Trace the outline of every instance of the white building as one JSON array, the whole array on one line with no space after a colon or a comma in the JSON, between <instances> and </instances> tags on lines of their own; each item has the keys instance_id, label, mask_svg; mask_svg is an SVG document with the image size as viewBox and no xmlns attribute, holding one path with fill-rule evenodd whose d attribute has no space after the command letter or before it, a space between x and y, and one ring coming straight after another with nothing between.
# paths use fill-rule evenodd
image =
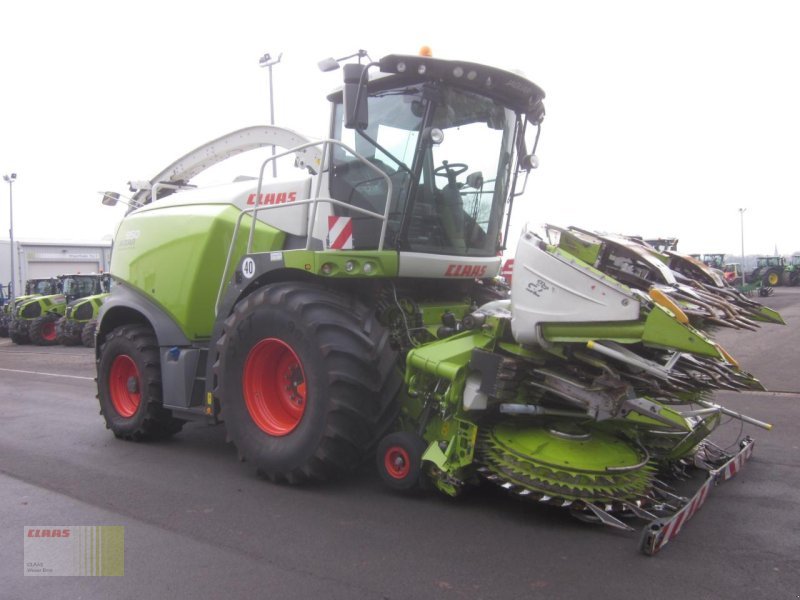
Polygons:
<instances>
[{"instance_id":1,"label":"white building","mask_svg":"<svg viewBox=\"0 0 800 600\"><path fill-rule=\"evenodd\" d=\"M23 293L25 281L34 278L44 278L67 274L81 274L107 272L109 269L111 253L111 241L91 242L72 242L15 240L14 267L14 287L18 291L16 295ZM11 267L10 244L9 240L0 240L0 280L5 294L11 277L10 271Z\"/></svg>"}]
</instances>

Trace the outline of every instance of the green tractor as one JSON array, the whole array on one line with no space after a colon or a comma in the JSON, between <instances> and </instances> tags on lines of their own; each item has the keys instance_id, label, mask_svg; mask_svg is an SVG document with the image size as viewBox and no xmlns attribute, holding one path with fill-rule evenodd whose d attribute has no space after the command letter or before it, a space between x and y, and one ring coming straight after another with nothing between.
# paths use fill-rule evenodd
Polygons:
<instances>
[{"instance_id":1,"label":"green tractor","mask_svg":"<svg viewBox=\"0 0 800 600\"><path fill-rule=\"evenodd\" d=\"M701 330L716 325L750 330L760 322L783 322L778 314L740 295L704 265L673 252L662 253L638 240L553 227L550 242L526 231L517 244L510 292L497 282L514 199L519 197L534 166L545 92L522 76L481 64L391 54L372 64L344 64L344 88L331 94L332 118L328 139L316 141L279 127L253 127L228 134L192 151L137 188L116 234L111 269L115 286L100 310L96 344L98 400L106 425L118 439L137 440L171 437L189 420L223 423L240 456L270 480L295 484L329 480L351 472L372 454L382 479L399 492L425 485L452 497L485 480L525 498L566 508L578 518L631 531L628 516L646 521L645 553L657 552L704 499L710 487L748 459L754 447L749 437L731 454L706 439L725 414L770 428L711 402L712 391L764 388ZM209 166L241 152L275 145L280 151L263 162L259 175L219 186L195 189L190 180ZM663 482L697 464L709 472L701 497L682 498ZM294 156L294 175L264 180L273 160ZM106 192L103 204L115 204L120 194Z\"/></svg>"},{"instance_id":2,"label":"green tractor","mask_svg":"<svg viewBox=\"0 0 800 600\"><path fill-rule=\"evenodd\" d=\"M0 337L8 337L8 328L6 320L6 313L8 309L10 312L11 294L10 290L11 286L9 284L9 291L5 293L2 285L0 285Z\"/></svg>"},{"instance_id":3,"label":"green tractor","mask_svg":"<svg viewBox=\"0 0 800 600\"><path fill-rule=\"evenodd\" d=\"M800 284L800 254L794 254L789 259L785 266L785 271L783 277L783 281L784 285L795 286Z\"/></svg>"},{"instance_id":4,"label":"green tractor","mask_svg":"<svg viewBox=\"0 0 800 600\"><path fill-rule=\"evenodd\" d=\"M56 290L54 294L32 296L16 303L9 329L11 340L18 345L30 343L41 346L54 345L58 343L56 323L64 316L68 304L80 298L103 292L101 281L105 276L94 274L76 274L74 275L62 275L56 278Z\"/></svg>"},{"instance_id":5,"label":"green tractor","mask_svg":"<svg viewBox=\"0 0 800 600\"><path fill-rule=\"evenodd\" d=\"M784 274L786 267L786 262L783 256L758 256L756 268L747 275L747 283L756 283L761 282L763 286L774 287L781 285L784 279Z\"/></svg>"},{"instance_id":6,"label":"green tractor","mask_svg":"<svg viewBox=\"0 0 800 600\"><path fill-rule=\"evenodd\" d=\"M2 314L0 314L0 337L9 337L10 333L10 329L15 309L21 304L33 298L41 296L49 296L59 293L61 282L56 278L39 278L26 280L25 293L12 299L9 293L9 299L3 306Z\"/></svg>"},{"instance_id":7,"label":"green tractor","mask_svg":"<svg viewBox=\"0 0 800 600\"><path fill-rule=\"evenodd\" d=\"M721 271L724 269L725 261L725 254L721 253L712 253L710 254L704 254L700 256L700 260L709 267L717 269Z\"/></svg>"},{"instance_id":8,"label":"green tractor","mask_svg":"<svg viewBox=\"0 0 800 600\"><path fill-rule=\"evenodd\" d=\"M72 294L76 299L68 302L64 315L56 323L56 339L59 344L69 346L82 344L88 347L94 347L94 336L99 308L109 296L110 277L107 273L96 277L70 280L69 287L65 289L65 295L69 298Z\"/></svg>"}]
</instances>

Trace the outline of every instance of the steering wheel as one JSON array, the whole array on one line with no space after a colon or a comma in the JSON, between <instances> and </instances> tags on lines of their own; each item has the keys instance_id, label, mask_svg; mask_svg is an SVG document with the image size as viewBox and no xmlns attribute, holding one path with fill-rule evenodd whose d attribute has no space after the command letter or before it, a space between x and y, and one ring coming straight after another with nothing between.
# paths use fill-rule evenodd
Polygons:
<instances>
[{"instance_id":1,"label":"steering wheel","mask_svg":"<svg viewBox=\"0 0 800 600\"><path fill-rule=\"evenodd\" d=\"M461 163L450 163L445 160L442 165L433 170L436 177L446 177L449 184L455 186L457 176L467 171L468 165Z\"/></svg>"}]
</instances>

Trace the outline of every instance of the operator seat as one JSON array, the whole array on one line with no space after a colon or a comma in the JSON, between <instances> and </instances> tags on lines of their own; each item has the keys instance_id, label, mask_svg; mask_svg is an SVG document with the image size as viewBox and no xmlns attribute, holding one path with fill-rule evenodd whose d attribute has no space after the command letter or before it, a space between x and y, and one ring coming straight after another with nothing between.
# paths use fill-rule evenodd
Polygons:
<instances>
[{"instance_id":1,"label":"operator seat","mask_svg":"<svg viewBox=\"0 0 800 600\"><path fill-rule=\"evenodd\" d=\"M458 253L466 253L465 228L465 216L460 189L455 181L455 177L448 177L449 181L442 190L437 191L437 206L440 219L447 243Z\"/></svg>"},{"instance_id":2,"label":"operator seat","mask_svg":"<svg viewBox=\"0 0 800 600\"><path fill-rule=\"evenodd\" d=\"M331 197L353 206L381 214L384 212L387 187L384 178L357 159L335 165L331 185ZM352 211L340 206L335 206L333 212L339 216L347 216L352 217L354 249L377 249L382 222L377 218ZM370 158L369 162L391 177L398 174L378 159ZM396 194L400 186L395 180L393 187Z\"/></svg>"}]
</instances>

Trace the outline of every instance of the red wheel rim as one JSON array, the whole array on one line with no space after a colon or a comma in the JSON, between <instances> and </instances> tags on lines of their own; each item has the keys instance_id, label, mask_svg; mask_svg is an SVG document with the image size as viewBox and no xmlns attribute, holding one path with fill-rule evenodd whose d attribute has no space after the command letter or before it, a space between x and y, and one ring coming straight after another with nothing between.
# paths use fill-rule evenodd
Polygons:
<instances>
[{"instance_id":1,"label":"red wheel rim","mask_svg":"<svg viewBox=\"0 0 800 600\"><path fill-rule=\"evenodd\" d=\"M43 324L41 332L42 338L46 341L54 341L57 336L55 323L48 321Z\"/></svg>"},{"instance_id":2,"label":"red wheel rim","mask_svg":"<svg viewBox=\"0 0 800 600\"><path fill-rule=\"evenodd\" d=\"M141 402L140 377L138 369L132 358L126 355L118 355L114 360L110 369L109 384L109 392L113 406L119 415L125 418L129 418L135 414Z\"/></svg>"},{"instance_id":3,"label":"red wheel rim","mask_svg":"<svg viewBox=\"0 0 800 600\"><path fill-rule=\"evenodd\" d=\"M386 471L392 478L401 480L407 477L411 468L411 463L409 455L406 449L401 446L391 446L386 451L384 457L384 466Z\"/></svg>"},{"instance_id":4,"label":"red wheel rim","mask_svg":"<svg viewBox=\"0 0 800 600\"><path fill-rule=\"evenodd\" d=\"M297 427L303 417L306 406L306 381L302 365L297 356L288 344L278 339L269 338L261 341L250 350L246 360L243 375L243 393L247 409L254 422L261 430L270 435L277 436L287 435Z\"/></svg>"}]
</instances>

